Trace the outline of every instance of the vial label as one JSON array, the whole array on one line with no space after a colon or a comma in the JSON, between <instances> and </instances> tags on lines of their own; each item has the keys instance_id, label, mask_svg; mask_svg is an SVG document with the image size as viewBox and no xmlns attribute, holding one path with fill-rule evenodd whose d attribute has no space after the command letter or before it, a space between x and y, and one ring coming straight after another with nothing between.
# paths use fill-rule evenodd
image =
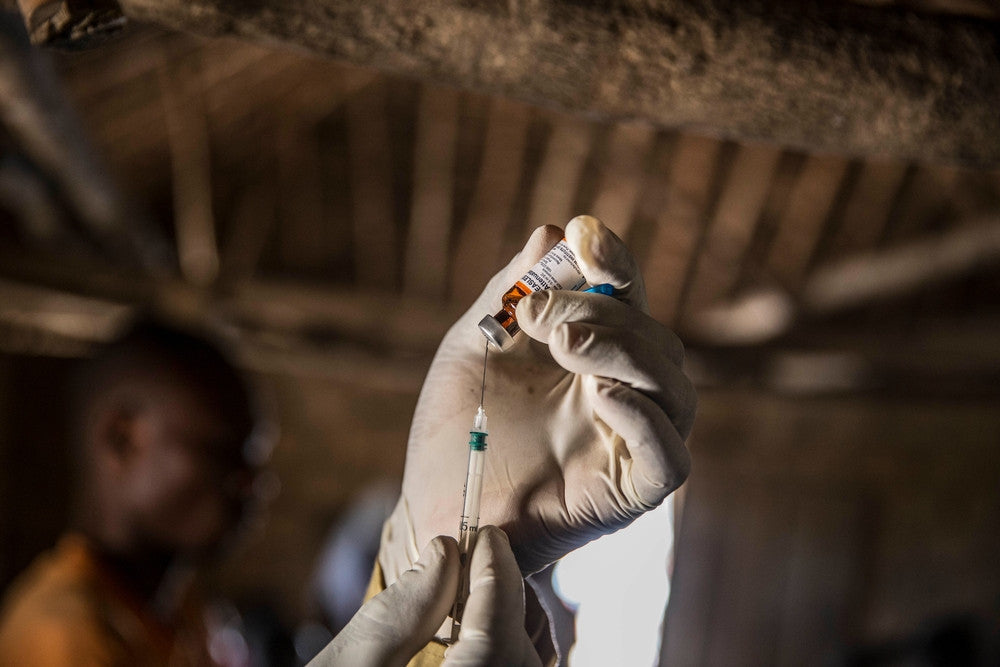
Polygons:
<instances>
[{"instance_id":1,"label":"vial label","mask_svg":"<svg viewBox=\"0 0 1000 667\"><path fill-rule=\"evenodd\" d=\"M519 282L523 285L524 291L528 293L548 289L577 290L586 283L576 259L564 238L544 256L534 267L525 274Z\"/></svg>"},{"instance_id":2,"label":"vial label","mask_svg":"<svg viewBox=\"0 0 1000 667\"><path fill-rule=\"evenodd\" d=\"M522 298L536 291L552 289L576 291L586 286L587 282L580 269L575 256L564 238L557 244L501 297L502 309L494 315L488 315L479 323L479 327L485 337L501 351L509 348L513 341L513 336L520 332L515 313L517 304Z\"/></svg>"}]
</instances>

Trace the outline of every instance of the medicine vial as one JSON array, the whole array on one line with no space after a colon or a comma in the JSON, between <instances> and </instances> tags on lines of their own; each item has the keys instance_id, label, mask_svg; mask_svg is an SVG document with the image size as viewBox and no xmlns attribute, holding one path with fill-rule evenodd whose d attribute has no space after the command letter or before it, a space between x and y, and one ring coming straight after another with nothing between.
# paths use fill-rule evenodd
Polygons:
<instances>
[{"instance_id":1,"label":"medicine vial","mask_svg":"<svg viewBox=\"0 0 1000 667\"><path fill-rule=\"evenodd\" d=\"M488 315L479 322L479 328L488 341L501 351L509 349L514 343L514 337L520 330L516 316L516 306L521 299L534 292L547 289L578 290L584 288L587 284L576 258L564 237L501 297L502 309L494 315Z\"/></svg>"}]
</instances>

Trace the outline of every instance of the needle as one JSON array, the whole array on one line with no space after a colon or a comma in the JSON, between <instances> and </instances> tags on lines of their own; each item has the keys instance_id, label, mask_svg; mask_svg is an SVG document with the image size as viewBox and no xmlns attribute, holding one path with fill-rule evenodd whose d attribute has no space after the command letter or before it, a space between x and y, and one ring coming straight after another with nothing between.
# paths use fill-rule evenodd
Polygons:
<instances>
[{"instance_id":1,"label":"needle","mask_svg":"<svg viewBox=\"0 0 1000 667\"><path fill-rule=\"evenodd\" d=\"M485 347L482 379L481 394L480 407L483 407L484 402L485 390L485 385L487 365L488 354L489 350L489 343L487 340Z\"/></svg>"}]
</instances>

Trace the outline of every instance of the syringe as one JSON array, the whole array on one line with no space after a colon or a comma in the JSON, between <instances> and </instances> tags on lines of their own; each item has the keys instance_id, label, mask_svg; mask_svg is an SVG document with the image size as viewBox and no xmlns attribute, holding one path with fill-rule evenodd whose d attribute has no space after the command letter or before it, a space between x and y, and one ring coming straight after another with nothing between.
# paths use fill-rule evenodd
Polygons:
<instances>
[{"instance_id":1,"label":"syringe","mask_svg":"<svg viewBox=\"0 0 1000 667\"><path fill-rule=\"evenodd\" d=\"M460 575L459 588L452 611L452 623L451 642L457 641L465 605L469 592L469 560L475 545L478 530L483 474L487 445L487 418L483 405L485 389L486 360L488 356L489 343L487 343L484 362L481 398L470 433L467 477L464 490L463 509L460 524L458 543L460 555Z\"/></svg>"}]
</instances>

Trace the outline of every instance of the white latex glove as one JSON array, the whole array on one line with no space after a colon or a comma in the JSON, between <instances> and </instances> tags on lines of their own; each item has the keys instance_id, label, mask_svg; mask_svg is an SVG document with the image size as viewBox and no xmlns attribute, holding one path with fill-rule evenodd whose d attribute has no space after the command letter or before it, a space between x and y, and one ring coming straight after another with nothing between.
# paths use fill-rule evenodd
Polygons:
<instances>
[{"instance_id":1,"label":"white latex glove","mask_svg":"<svg viewBox=\"0 0 1000 667\"><path fill-rule=\"evenodd\" d=\"M339 634L309 663L309 667L378 667L404 664L430 641L449 613L457 591L459 571L459 556L456 542L452 538L436 537L426 547L412 569L402 573L396 582L364 604Z\"/></svg>"},{"instance_id":2,"label":"white latex glove","mask_svg":"<svg viewBox=\"0 0 1000 667\"><path fill-rule=\"evenodd\" d=\"M693 422L696 400L692 385L682 373L683 347L677 336L649 316L643 284L635 261L622 242L597 219L584 215L570 220L565 236L590 284L609 283L616 288L616 296L563 291L543 291L524 298L516 309L522 333L507 353L490 353L485 401L490 430L480 521L505 529L523 574L536 572L579 546L622 527L657 505L686 479L691 462L684 443ZM457 534L467 462L468 434L479 398L485 340L476 325L483 316L499 311L501 295L563 236L561 229L544 226L535 231L522 251L492 279L476 302L446 334L425 380L411 427L401 500L384 528L380 559L388 581L410 566L419 545L435 534Z\"/></svg>"},{"instance_id":3,"label":"white latex glove","mask_svg":"<svg viewBox=\"0 0 1000 667\"><path fill-rule=\"evenodd\" d=\"M309 665L313 667L377 667L405 664L432 639L435 631L444 622L456 595L459 572L459 556L456 543L452 538L436 537L426 548L412 570L403 573L394 584L362 606L349 623ZM495 526L484 526L470 560L470 590L458 642L447 650L444 665L452 667L484 667L488 665L502 665L512 667L540 667L541 663L524 628L524 597L523 580L505 534Z\"/></svg>"},{"instance_id":4,"label":"white latex glove","mask_svg":"<svg viewBox=\"0 0 1000 667\"><path fill-rule=\"evenodd\" d=\"M524 589L520 571L504 532L493 526L486 526L480 529L470 562L470 592L463 616L463 621L457 643L447 650L443 667L475 667L491 665L502 665L506 667L541 667L541 662L524 628Z\"/></svg>"}]
</instances>

